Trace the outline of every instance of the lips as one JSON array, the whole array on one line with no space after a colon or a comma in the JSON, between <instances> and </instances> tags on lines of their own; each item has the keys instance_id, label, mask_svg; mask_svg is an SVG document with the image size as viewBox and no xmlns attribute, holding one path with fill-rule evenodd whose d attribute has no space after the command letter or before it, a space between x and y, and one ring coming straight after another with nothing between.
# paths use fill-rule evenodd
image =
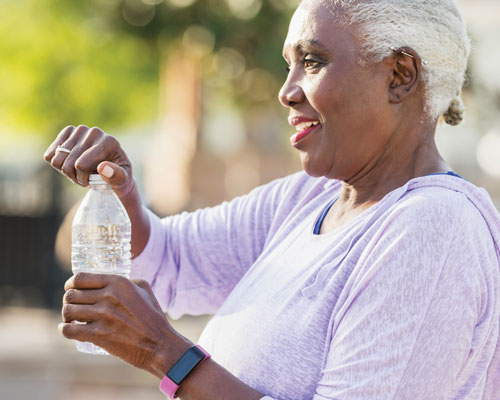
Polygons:
<instances>
[{"instance_id":1,"label":"lips","mask_svg":"<svg viewBox=\"0 0 500 400\"><path fill-rule=\"evenodd\" d=\"M297 131L298 132L291 136L290 141L291 145L293 146L310 134L312 132L317 129L320 125L319 121L301 117L295 117L289 119L289 123L296 128Z\"/></svg>"},{"instance_id":2,"label":"lips","mask_svg":"<svg viewBox=\"0 0 500 400\"><path fill-rule=\"evenodd\" d=\"M291 145L294 145L311 133L313 131L318 128L317 124L316 126L312 126L294 134L294 135L291 136L290 141Z\"/></svg>"}]
</instances>

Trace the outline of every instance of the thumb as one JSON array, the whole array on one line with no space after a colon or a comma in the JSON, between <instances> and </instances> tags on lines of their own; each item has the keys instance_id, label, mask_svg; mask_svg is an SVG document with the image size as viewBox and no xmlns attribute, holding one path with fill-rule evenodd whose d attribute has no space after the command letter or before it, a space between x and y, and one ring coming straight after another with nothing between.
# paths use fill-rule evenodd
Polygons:
<instances>
[{"instance_id":1,"label":"thumb","mask_svg":"<svg viewBox=\"0 0 500 400\"><path fill-rule=\"evenodd\" d=\"M110 184L114 188L119 188L127 183L128 175L126 170L118 165L109 161L105 161L100 163L97 168L97 172L102 176L103 180Z\"/></svg>"}]
</instances>

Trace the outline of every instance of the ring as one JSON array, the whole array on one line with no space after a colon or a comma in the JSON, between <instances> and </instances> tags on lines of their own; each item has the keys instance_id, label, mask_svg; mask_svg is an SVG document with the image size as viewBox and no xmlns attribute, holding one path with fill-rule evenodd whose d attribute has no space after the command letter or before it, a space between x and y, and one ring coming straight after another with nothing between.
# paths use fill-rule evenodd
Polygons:
<instances>
[{"instance_id":1,"label":"ring","mask_svg":"<svg viewBox=\"0 0 500 400\"><path fill-rule=\"evenodd\" d=\"M72 151L71 150L61 146L58 146L55 151L56 153L59 152L63 152L68 154Z\"/></svg>"}]
</instances>

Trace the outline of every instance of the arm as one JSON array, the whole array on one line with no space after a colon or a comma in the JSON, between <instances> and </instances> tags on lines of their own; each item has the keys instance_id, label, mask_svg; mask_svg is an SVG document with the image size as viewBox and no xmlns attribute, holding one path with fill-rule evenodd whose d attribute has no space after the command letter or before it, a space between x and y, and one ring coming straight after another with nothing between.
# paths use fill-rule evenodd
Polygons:
<instances>
[{"instance_id":1,"label":"arm","mask_svg":"<svg viewBox=\"0 0 500 400\"><path fill-rule=\"evenodd\" d=\"M84 341L91 341L101 346L110 353L137 367L145 370L161 379L166 373L192 344L173 329L166 319L147 282L143 281L132 282L123 277L108 275L79 273L69 279L65 286L67 291L64 298L63 315L64 323L60 324L59 329L68 338ZM261 394L238 379L210 358L197 366L183 382L177 393L181 399L228 399L255 400L263 398ZM86 324L75 324L71 322L76 320L89 322Z\"/></svg>"},{"instance_id":2,"label":"arm","mask_svg":"<svg viewBox=\"0 0 500 400\"><path fill-rule=\"evenodd\" d=\"M142 254L133 260L131 277L144 279L149 282L163 308L174 318L186 313L193 314L214 313L261 253L270 231L277 229L281 221L288 213L282 201L286 193L290 178L276 180L253 190L247 195L236 198L219 206L173 216L161 220L149 211L151 232L149 241Z\"/></svg>"},{"instance_id":3,"label":"arm","mask_svg":"<svg viewBox=\"0 0 500 400\"><path fill-rule=\"evenodd\" d=\"M287 210L280 210L280 203L290 179L280 179L256 189L250 194L213 208L166 218L162 221L143 207L133 175L130 161L116 139L97 128L89 128L82 125L77 127L69 126L63 129L44 154L45 160L72 181L82 186L88 186L89 175L98 171L113 188L125 207L132 223L132 238L131 243L133 258L131 276L144 279L150 283L157 294L161 304L175 318L185 313L202 314L214 312L260 253L272 226L279 226L280 219L287 215ZM68 151L57 151L60 145ZM296 174L294 179L302 179Z\"/></svg>"}]
</instances>

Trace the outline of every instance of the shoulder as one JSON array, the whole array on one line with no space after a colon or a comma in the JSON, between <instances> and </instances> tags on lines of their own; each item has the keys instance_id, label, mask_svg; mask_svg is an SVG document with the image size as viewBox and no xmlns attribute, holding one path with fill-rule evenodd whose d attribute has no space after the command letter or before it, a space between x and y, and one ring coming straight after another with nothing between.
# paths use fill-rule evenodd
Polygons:
<instances>
[{"instance_id":1,"label":"shoulder","mask_svg":"<svg viewBox=\"0 0 500 400\"><path fill-rule=\"evenodd\" d=\"M454 184L419 186L409 191L401 201L399 206L406 209L407 215L411 216L405 223L420 232L420 238L428 239L414 244L420 247L419 254L424 254L427 247L434 248L434 254L439 255L443 268L441 281L446 293L456 290L460 291L461 296L475 299L476 315L483 315L487 302L496 306L496 320L498 325L499 299L498 285L500 281L500 234L500 217L487 192L466 181ZM409 223L410 218L413 222Z\"/></svg>"},{"instance_id":2,"label":"shoulder","mask_svg":"<svg viewBox=\"0 0 500 400\"><path fill-rule=\"evenodd\" d=\"M402 235L410 237L412 246L419 247L429 246L430 241L434 245L438 244L442 251L452 251L457 253L484 251L484 256L478 258L488 258L491 262L498 263L495 248L499 239L495 230L498 229L497 211L484 206L487 194L483 193L477 198L477 192L435 185L411 187L388 211L387 217L383 224L392 235L396 237Z\"/></svg>"},{"instance_id":3,"label":"shoulder","mask_svg":"<svg viewBox=\"0 0 500 400\"><path fill-rule=\"evenodd\" d=\"M454 216L460 216L465 210L472 211L472 204L468 204L466 196L462 193L449 190L445 188L430 186L425 187L420 187L406 192L394 206L394 210L398 211L406 216L410 218L419 218L428 215L432 215L440 220Z\"/></svg>"},{"instance_id":4,"label":"shoulder","mask_svg":"<svg viewBox=\"0 0 500 400\"><path fill-rule=\"evenodd\" d=\"M453 276L447 280L461 281L466 276L474 276L479 279L486 276L497 276L500 271L498 267L499 263L496 247L499 239L491 228L492 222L476 200L466 192L433 185L427 185L414 188L410 187L397 201L387 207L381 217L376 220L371 227L367 229L360 245L361 251L359 261L371 271L376 262L381 261L387 273L421 273L425 276L432 276L446 266L447 274ZM393 270L387 265L394 265Z\"/></svg>"},{"instance_id":5,"label":"shoulder","mask_svg":"<svg viewBox=\"0 0 500 400\"><path fill-rule=\"evenodd\" d=\"M410 219L416 222L429 222L435 225L438 224L444 229L447 227L460 227L478 230L487 230L487 225L486 216L481 212L482 207L474 197L466 190L457 190L453 188L442 186L427 185L414 187L410 186L408 190L395 205L393 211L400 214L406 219Z\"/></svg>"},{"instance_id":6,"label":"shoulder","mask_svg":"<svg viewBox=\"0 0 500 400\"><path fill-rule=\"evenodd\" d=\"M429 187L406 190L396 201L391 200L391 194L388 195L377 204L379 216L381 215L369 230L379 232L375 237L390 237L409 236L415 238L414 245L419 246L425 241L430 239L442 241L446 241L456 228L463 216L464 210L471 212L471 207L466 204L466 199L462 194L439 188Z\"/></svg>"},{"instance_id":7,"label":"shoulder","mask_svg":"<svg viewBox=\"0 0 500 400\"><path fill-rule=\"evenodd\" d=\"M467 243L467 247L473 246L476 240L494 245L494 236L490 231L489 220L478 206L477 202L469 197L467 192L454 190L436 185L428 184L415 187L408 185L398 189L399 193L395 201L392 193L378 203L373 213L372 222L366 228L364 238L374 247L387 247L392 248L397 243L402 247L419 248L423 251L433 248L435 252L441 253L446 252L458 243Z\"/></svg>"}]
</instances>

